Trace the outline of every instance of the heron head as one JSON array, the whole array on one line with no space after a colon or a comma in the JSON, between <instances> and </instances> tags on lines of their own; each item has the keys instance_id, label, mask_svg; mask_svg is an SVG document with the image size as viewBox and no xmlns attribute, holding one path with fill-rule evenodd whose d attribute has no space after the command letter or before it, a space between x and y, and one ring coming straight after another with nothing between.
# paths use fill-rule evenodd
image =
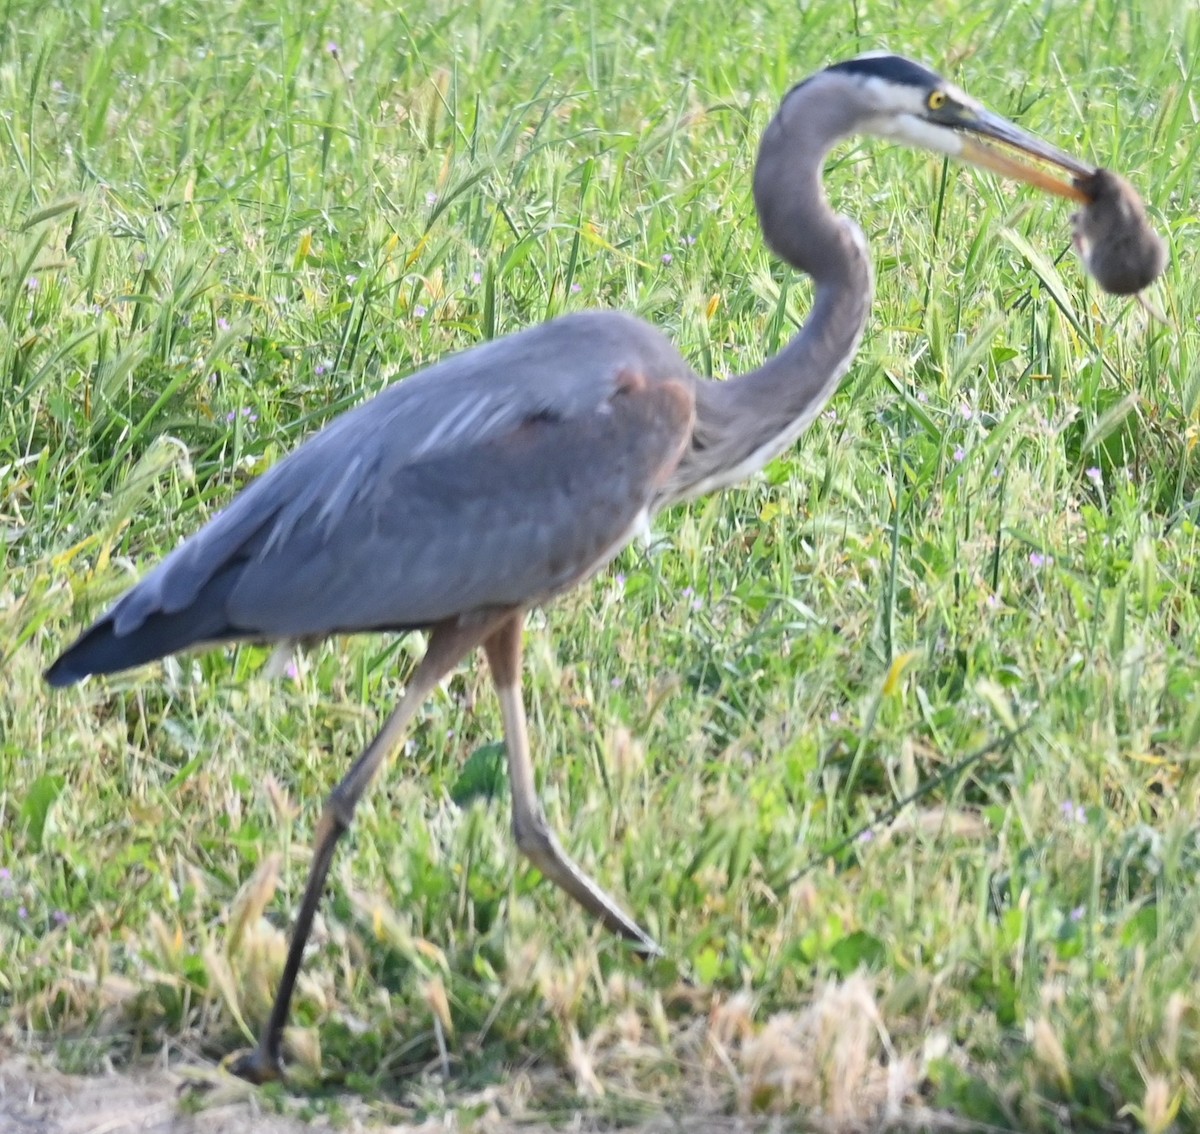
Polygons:
<instances>
[{"instance_id":1,"label":"heron head","mask_svg":"<svg viewBox=\"0 0 1200 1134\"><path fill-rule=\"evenodd\" d=\"M848 114L854 115L853 129L939 153L1030 184L1048 192L1077 201L1089 200L1081 188L1046 171L1046 165L1074 177L1090 177L1094 168L1025 131L1003 117L992 112L932 70L903 56L873 53L835 64L810 79L838 88Z\"/></svg>"}]
</instances>

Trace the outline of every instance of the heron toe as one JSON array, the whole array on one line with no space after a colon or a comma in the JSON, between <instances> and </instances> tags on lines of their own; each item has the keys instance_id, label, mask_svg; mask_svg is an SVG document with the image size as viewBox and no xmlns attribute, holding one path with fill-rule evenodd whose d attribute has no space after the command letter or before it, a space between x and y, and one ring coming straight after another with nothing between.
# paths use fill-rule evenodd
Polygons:
<instances>
[{"instance_id":1,"label":"heron toe","mask_svg":"<svg viewBox=\"0 0 1200 1134\"><path fill-rule=\"evenodd\" d=\"M224 1062L227 1068L235 1075L255 1085L262 1085L266 1083L280 1081L285 1077L282 1061L278 1054L269 1054L259 1045L250 1050L229 1056Z\"/></svg>"}]
</instances>

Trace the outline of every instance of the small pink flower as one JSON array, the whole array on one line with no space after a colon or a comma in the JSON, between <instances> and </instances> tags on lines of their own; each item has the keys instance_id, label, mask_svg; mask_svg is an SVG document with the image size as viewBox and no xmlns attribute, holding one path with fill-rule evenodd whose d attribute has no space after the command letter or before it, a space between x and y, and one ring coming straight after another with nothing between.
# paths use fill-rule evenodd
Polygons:
<instances>
[{"instance_id":1,"label":"small pink flower","mask_svg":"<svg viewBox=\"0 0 1200 1134\"><path fill-rule=\"evenodd\" d=\"M1060 810L1063 816L1068 822L1076 824L1082 824L1086 822L1086 812L1083 806L1070 800L1066 800L1060 806Z\"/></svg>"}]
</instances>

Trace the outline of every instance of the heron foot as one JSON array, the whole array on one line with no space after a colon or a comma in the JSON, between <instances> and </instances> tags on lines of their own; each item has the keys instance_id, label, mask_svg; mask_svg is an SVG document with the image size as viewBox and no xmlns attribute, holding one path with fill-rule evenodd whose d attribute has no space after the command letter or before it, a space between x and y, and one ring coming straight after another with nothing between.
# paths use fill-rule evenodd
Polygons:
<instances>
[{"instance_id":1,"label":"heron foot","mask_svg":"<svg viewBox=\"0 0 1200 1134\"><path fill-rule=\"evenodd\" d=\"M235 1075L257 1086L271 1082L280 1081L284 1078L284 1069L280 1055L268 1053L261 1044L249 1051L230 1055L224 1062L227 1068Z\"/></svg>"},{"instance_id":2,"label":"heron foot","mask_svg":"<svg viewBox=\"0 0 1200 1134\"><path fill-rule=\"evenodd\" d=\"M650 963L666 959L667 953L656 941L638 927L634 927L639 929L638 937L628 936L622 933L631 951L639 960Z\"/></svg>"}]
</instances>

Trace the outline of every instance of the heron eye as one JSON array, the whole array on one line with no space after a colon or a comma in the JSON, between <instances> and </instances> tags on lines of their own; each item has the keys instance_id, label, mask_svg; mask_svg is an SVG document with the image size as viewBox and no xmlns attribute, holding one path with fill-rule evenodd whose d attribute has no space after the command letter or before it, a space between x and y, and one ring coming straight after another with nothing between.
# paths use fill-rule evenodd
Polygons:
<instances>
[{"instance_id":1,"label":"heron eye","mask_svg":"<svg viewBox=\"0 0 1200 1134\"><path fill-rule=\"evenodd\" d=\"M929 110L936 111L941 109L947 104L947 96L945 92L940 90L935 90L930 92L927 99L927 106Z\"/></svg>"}]
</instances>

